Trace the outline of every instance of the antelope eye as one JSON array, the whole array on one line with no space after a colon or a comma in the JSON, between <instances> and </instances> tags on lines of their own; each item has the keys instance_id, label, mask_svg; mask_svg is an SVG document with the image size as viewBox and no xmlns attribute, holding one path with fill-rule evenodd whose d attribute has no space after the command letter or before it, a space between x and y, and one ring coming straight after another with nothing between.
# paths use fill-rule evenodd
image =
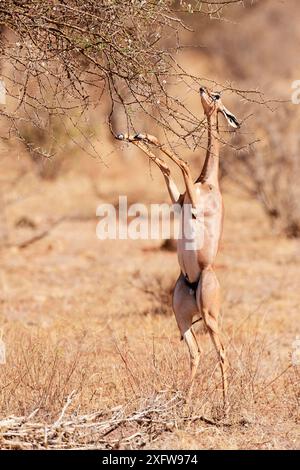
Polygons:
<instances>
[{"instance_id":1,"label":"antelope eye","mask_svg":"<svg viewBox=\"0 0 300 470\"><path fill-rule=\"evenodd\" d=\"M216 95L212 95L212 98L216 101L220 99L220 94L214 94Z\"/></svg>"}]
</instances>

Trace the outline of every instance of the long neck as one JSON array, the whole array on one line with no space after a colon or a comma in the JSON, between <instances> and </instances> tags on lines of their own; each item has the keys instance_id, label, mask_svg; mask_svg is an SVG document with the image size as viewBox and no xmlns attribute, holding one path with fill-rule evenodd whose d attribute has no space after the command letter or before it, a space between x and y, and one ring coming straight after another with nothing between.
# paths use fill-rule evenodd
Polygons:
<instances>
[{"instance_id":1,"label":"long neck","mask_svg":"<svg viewBox=\"0 0 300 470\"><path fill-rule=\"evenodd\" d=\"M217 115L216 114L207 117L208 129L208 140L206 156L202 170L200 175L196 181L202 183L207 182L211 183L217 186L219 185L218 175L219 167L219 136Z\"/></svg>"}]
</instances>

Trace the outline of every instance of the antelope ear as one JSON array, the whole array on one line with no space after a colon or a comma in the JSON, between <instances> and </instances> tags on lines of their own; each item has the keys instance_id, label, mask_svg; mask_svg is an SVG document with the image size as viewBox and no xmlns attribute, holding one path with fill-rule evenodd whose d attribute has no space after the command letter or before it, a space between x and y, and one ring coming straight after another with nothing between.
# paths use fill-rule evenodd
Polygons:
<instances>
[{"instance_id":1,"label":"antelope ear","mask_svg":"<svg viewBox=\"0 0 300 470\"><path fill-rule=\"evenodd\" d=\"M240 125L236 117L229 111L223 106L223 107L221 110L221 111L229 124L233 127L235 128L239 128L240 126Z\"/></svg>"}]
</instances>

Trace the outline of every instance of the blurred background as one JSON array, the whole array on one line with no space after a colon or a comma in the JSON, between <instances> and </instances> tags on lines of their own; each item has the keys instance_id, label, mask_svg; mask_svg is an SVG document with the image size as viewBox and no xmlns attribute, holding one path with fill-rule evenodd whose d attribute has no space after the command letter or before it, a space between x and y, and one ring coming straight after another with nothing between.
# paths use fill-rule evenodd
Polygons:
<instances>
[{"instance_id":1,"label":"blurred background","mask_svg":"<svg viewBox=\"0 0 300 470\"><path fill-rule=\"evenodd\" d=\"M6 364L0 365L0 415L25 416L37 407L40 421L54 420L73 389L76 393L69 413L90 413L98 408L110 414L117 405L130 414L158 396L162 403L167 403L174 390L184 390L188 375L188 359L172 315L171 292L178 275L177 259L173 244L162 240L98 240L96 236L96 207L102 203L112 203L117 211L119 195L127 195L129 204L139 202L144 204L170 202L162 176L139 150L114 140L108 126L110 99L105 93L98 104L85 110L83 128L53 118L46 132L30 124L30 120L19 121L15 126L21 134L10 136L11 127L5 116L12 104L11 96L1 106L0 175L0 258L1 262L0 329L6 348ZM238 133L230 133L222 120L227 144L221 146L221 182L225 206L224 232L216 268L223 290L222 327L232 366L230 384L231 418L234 429L202 425L203 434L195 422L182 420L181 412L164 406L166 421L174 424L153 436L147 427L135 422L134 429L142 436L126 441L133 431L125 426L107 437L112 446L172 448L297 448L299 444L299 367L292 364L293 344L300 331L299 316L300 237L299 140L300 105L292 104L293 82L300 79L299 48L300 44L299 1L260 0L243 2L228 8L219 20L196 14L183 18L193 30L180 32L183 47L176 55L176 61L190 74L216 90L221 83L223 103L244 123ZM220 398L220 379L212 373L217 362L206 336L200 336L205 352L198 376L191 416L204 413L217 419L216 404ZM201 121L203 113L197 88L176 87L177 98ZM199 176L205 153L205 132L201 145L195 148L178 147L177 152L189 162L194 176ZM157 133L162 141L166 136L139 112L134 117L137 130ZM112 123L116 132L127 130L124 116L115 108ZM177 169L170 165L179 186L184 187ZM3 77L10 74L10 65L2 62ZM259 95L248 93L246 100L244 90L260 91ZM78 438L82 445L87 443L86 436Z\"/></svg>"}]
</instances>

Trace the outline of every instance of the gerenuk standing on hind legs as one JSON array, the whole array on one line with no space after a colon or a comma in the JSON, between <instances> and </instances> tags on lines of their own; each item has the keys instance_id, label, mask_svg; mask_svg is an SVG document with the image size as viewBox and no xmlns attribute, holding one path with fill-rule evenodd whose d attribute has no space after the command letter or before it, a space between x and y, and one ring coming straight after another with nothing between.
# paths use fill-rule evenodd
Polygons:
<instances>
[{"instance_id":1,"label":"gerenuk standing on hind legs","mask_svg":"<svg viewBox=\"0 0 300 470\"><path fill-rule=\"evenodd\" d=\"M218 173L219 167L219 134L218 117L221 112L233 128L239 128L239 123L233 114L226 109L221 100L220 94L201 87L200 94L203 109L207 119L208 129L208 143L205 161L197 181L193 181L188 164L174 154L164 145L160 144L155 136L140 133L135 135L119 134L115 137L121 140L126 140L133 143L149 156L153 160L163 173L172 202L180 204L182 208L191 207L190 211L182 210L181 221L182 225L181 232L177 245L178 259L181 271L173 293L173 309L180 332L188 347L191 367L191 384L188 396L190 396L200 357L200 350L192 326L194 316L200 314L208 331L218 355L222 376L223 397L225 409L227 409L226 399L227 393L227 378L226 374L227 364L224 347L220 337L218 322L220 307L220 286L214 270L214 264L218 249L222 231L223 213L223 204L220 190ZM186 189L185 194L180 194L170 174L170 170L164 161L151 152L149 145L155 146L177 164L182 172ZM186 236L186 228L189 224L195 236L192 245L190 235Z\"/></svg>"}]
</instances>

